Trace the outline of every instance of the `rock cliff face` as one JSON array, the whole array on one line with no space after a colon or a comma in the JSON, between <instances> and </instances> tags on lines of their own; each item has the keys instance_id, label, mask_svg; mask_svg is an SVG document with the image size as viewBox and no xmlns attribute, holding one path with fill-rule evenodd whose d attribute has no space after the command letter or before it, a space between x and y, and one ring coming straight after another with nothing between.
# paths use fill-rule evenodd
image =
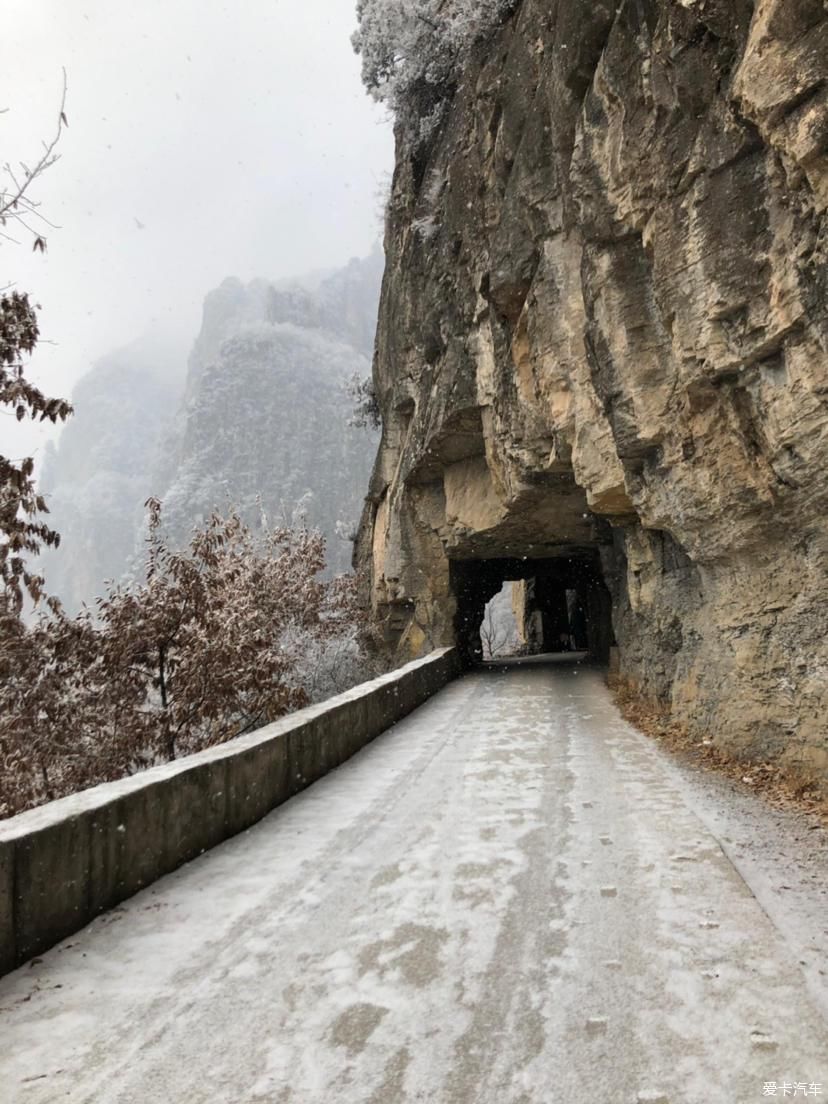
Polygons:
<instances>
[{"instance_id":1,"label":"rock cliff face","mask_svg":"<svg viewBox=\"0 0 828 1104\"><path fill-rule=\"evenodd\" d=\"M143 503L151 491L147 471L155 461L164 434L168 431L183 383L186 346L170 335L149 334L101 358L78 383L72 395L75 412L62 430L58 446L49 446L40 482L50 509L49 523L62 535L59 548L42 553L38 566L47 579L50 593L58 595L68 611L75 614L84 602L92 605L107 581L120 579L136 556L136 532L141 528L144 515Z\"/></svg>"},{"instance_id":2,"label":"rock cliff face","mask_svg":"<svg viewBox=\"0 0 828 1104\"><path fill-rule=\"evenodd\" d=\"M259 280L246 285L230 278L206 297L202 328L191 353L184 399L154 478L170 532L180 542L217 507L233 503L247 521L255 526L263 508L273 524L303 520L326 535L328 568L337 573L349 569L353 539L377 438L373 429L349 426L353 403L346 390L348 378L368 376L382 265L380 250L372 256L353 261L311 289L298 284L278 286Z\"/></svg>"},{"instance_id":3,"label":"rock cliff face","mask_svg":"<svg viewBox=\"0 0 828 1104\"><path fill-rule=\"evenodd\" d=\"M425 144L401 131L385 241L387 259L375 360L375 383L385 423L358 550L390 648L408 656L457 639L471 651L485 600L508 578L531 578L553 633L577 600L588 622L592 649L617 661L621 675L670 707L677 719L746 758L775 759L814 779L828 777L828 300L828 5L821 0L523 0L502 29L471 58L438 134Z\"/></svg>"},{"instance_id":4,"label":"rock cliff face","mask_svg":"<svg viewBox=\"0 0 828 1104\"><path fill-rule=\"evenodd\" d=\"M328 568L337 574L350 568L353 532L361 510L377 438L374 428L348 425L354 412L346 381L368 376L382 269L380 249L321 278L275 284L259 279L247 284L230 277L205 297L202 325L188 356L182 340L152 333L103 358L79 382L72 395L75 411L47 458L40 481L62 544L39 559L48 587L72 614L104 592L106 581L142 576L146 551L146 499L152 494L164 500L164 523L174 544L186 545L194 528L215 509L237 508L255 528L264 510L273 525L303 519L326 536Z\"/></svg>"}]
</instances>

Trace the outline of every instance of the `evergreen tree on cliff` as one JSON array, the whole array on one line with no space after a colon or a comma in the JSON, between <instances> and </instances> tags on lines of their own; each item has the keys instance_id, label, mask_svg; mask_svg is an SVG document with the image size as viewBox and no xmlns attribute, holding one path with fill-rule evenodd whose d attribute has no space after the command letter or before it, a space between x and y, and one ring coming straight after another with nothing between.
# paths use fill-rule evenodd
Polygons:
<instances>
[{"instance_id":1,"label":"evergreen tree on cliff","mask_svg":"<svg viewBox=\"0 0 828 1104\"><path fill-rule=\"evenodd\" d=\"M418 127L421 136L426 137L439 123L444 107L459 79L464 59L476 42L490 34L515 6L515 0L357 0L358 28L352 39L354 49L361 55L363 81L375 99L387 104L403 124Z\"/></svg>"}]
</instances>

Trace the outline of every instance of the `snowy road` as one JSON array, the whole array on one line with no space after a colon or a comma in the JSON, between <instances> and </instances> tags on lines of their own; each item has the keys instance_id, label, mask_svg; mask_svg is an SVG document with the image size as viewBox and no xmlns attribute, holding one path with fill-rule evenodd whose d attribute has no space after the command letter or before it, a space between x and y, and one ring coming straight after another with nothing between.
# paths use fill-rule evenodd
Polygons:
<instances>
[{"instance_id":1,"label":"snowy road","mask_svg":"<svg viewBox=\"0 0 828 1104\"><path fill-rule=\"evenodd\" d=\"M807 994L795 957L695 812L658 750L618 718L599 673L567 666L530 665L476 673L454 683L344 766L253 828L127 902L36 963L0 981L0 1100L5 1104L64 1101L115 1104L546 1104L575 1101L664 1104L762 1101L767 1082L816 1086L828 1100L828 1030Z\"/></svg>"}]
</instances>

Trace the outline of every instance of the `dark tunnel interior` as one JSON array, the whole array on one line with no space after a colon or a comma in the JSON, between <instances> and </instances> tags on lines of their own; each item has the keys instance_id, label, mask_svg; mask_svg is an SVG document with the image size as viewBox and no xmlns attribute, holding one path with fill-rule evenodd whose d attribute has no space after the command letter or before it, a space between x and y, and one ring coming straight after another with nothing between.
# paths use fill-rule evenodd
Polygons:
<instances>
[{"instance_id":1,"label":"dark tunnel interior","mask_svg":"<svg viewBox=\"0 0 828 1104\"><path fill-rule=\"evenodd\" d=\"M482 658L481 628L487 603L501 590L505 582L521 580L523 584L515 613L524 648L530 654L575 650L586 652L592 660L606 664L614 642L611 597L604 582L598 557L586 554L550 559L494 559L453 560L451 564L451 583L457 602L455 638L466 663L479 663Z\"/></svg>"}]
</instances>

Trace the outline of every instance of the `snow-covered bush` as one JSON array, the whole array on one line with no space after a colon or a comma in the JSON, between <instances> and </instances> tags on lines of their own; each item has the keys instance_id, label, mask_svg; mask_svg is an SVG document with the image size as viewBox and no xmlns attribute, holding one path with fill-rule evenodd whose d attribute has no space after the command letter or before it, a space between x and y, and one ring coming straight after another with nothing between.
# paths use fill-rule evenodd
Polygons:
<instances>
[{"instance_id":1,"label":"snow-covered bush","mask_svg":"<svg viewBox=\"0 0 828 1104\"><path fill-rule=\"evenodd\" d=\"M379 429L381 425L381 413L377 396L375 391L372 376L362 376L359 372L355 372L346 382L345 387L348 396L353 405L351 414L347 420L348 426L352 428L364 428Z\"/></svg>"},{"instance_id":2,"label":"snow-covered bush","mask_svg":"<svg viewBox=\"0 0 828 1104\"><path fill-rule=\"evenodd\" d=\"M304 692L312 704L324 701L382 673L386 669L377 653L366 651L364 625L354 623L326 637L313 636L291 627L282 638L283 644L295 658L293 678L296 686Z\"/></svg>"},{"instance_id":3,"label":"snow-covered bush","mask_svg":"<svg viewBox=\"0 0 828 1104\"><path fill-rule=\"evenodd\" d=\"M425 138L439 124L445 104L456 88L464 61L475 43L491 35L515 6L518 0L357 0L358 28L353 37L354 48L361 55L363 81L376 99L387 104L414 135Z\"/></svg>"}]
</instances>

